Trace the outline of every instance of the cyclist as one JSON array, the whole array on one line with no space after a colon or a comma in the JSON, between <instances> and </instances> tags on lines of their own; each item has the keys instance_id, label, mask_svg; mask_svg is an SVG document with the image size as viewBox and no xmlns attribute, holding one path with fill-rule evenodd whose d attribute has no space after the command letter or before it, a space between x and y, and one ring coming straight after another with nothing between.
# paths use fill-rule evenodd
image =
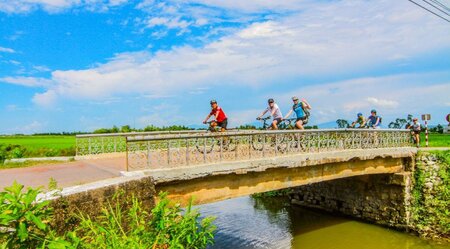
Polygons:
<instances>
[{"instance_id":1,"label":"cyclist","mask_svg":"<svg viewBox=\"0 0 450 249\"><path fill-rule=\"evenodd\" d=\"M362 113L358 113L357 115L357 119L350 125L350 128L355 128L356 125L359 124L359 127L357 128L364 128L366 127L366 123L367 121L364 117Z\"/></svg>"},{"instance_id":2,"label":"cyclist","mask_svg":"<svg viewBox=\"0 0 450 249\"><path fill-rule=\"evenodd\" d=\"M215 131L215 127L218 126L221 128L220 131L223 132L227 129L227 120L228 122L227 115L226 115L221 107L219 107L216 100L212 100L210 101L211 107L212 109L210 113L205 119L202 123L206 124L211 116L215 116L215 120L210 123L210 128Z\"/></svg>"},{"instance_id":3,"label":"cyclist","mask_svg":"<svg viewBox=\"0 0 450 249\"><path fill-rule=\"evenodd\" d=\"M371 114L367 119L368 123L368 127L370 128L379 129L381 128L381 117L377 115L377 111L374 109L371 110Z\"/></svg>"},{"instance_id":4,"label":"cyclist","mask_svg":"<svg viewBox=\"0 0 450 249\"><path fill-rule=\"evenodd\" d=\"M413 119L413 123L410 127L413 138L416 143L417 149L419 146L420 142L420 138L421 126L418 122L418 119L416 118Z\"/></svg>"},{"instance_id":5,"label":"cyclist","mask_svg":"<svg viewBox=\"0 0 450 249\"><path fill-rule=\"evenodd\" d=\"M269 100L268 98L268 108L261 113L257 118L257 120L260 120L262 116L268 112L270 112L270 114L273 118L271 128L276 130L277 128L278 130L278 124L282 121L283 117L281 112L278 106L275 102L274 99L270 98Z\"/></svg>"},{"instance_id":6,"label":"cyclist","mask_svg":"<svg viewBox=\"0 0 450 249\"><path fill-rule=\"evenodd\" d=\"M304 99L300 102L299 103L299 99L295 96L293 98L292 96L293 103L294 103L292 108L285 117L284 119L288 119L291 116L292 112L295 112L297 118L295 123L295 127L299 129L304 129L303 125L304 125L308 122L308 118L306 112L305 114L305 110L309 110L312 108L311 107L308 102Z\"/></svg>"}]
</instances>

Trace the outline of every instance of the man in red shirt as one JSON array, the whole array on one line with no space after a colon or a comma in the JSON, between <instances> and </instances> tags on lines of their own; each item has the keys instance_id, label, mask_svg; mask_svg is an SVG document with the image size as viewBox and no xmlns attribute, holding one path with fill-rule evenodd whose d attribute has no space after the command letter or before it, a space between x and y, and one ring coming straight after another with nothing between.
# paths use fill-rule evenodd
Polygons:
<instances>
[{"instance_id":1,"label":"man in red shirt","mask_svg":"<svg viewBox=\"0 0 450 249\"><path fill-rule=\"evenodd\" d=\"M206 124L210 117L213 116L215 117L215 120L211 122L211 124L210 125L213 130L217 126L221 127L221 130L222 132L226 130L227 128L227 117L222 108L218 106L216 100L212 100L210 101L211 107L212 109L210 113L203 122L205 124Z\"/></svg>"}]
</instances>

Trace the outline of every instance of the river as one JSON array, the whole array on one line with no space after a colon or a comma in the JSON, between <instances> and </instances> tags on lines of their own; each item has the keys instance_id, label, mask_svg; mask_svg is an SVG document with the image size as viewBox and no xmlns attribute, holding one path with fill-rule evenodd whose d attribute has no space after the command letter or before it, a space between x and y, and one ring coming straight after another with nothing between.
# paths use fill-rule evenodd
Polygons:
<instances>
[{"instance_id":1,"label":"river","mask_svg":"<svg viewBox=\"0 0 450 249\"><path fill-rule=\"evenodd\" d=\"M450 249L450 245L440 245L424 240L412 235L347 218L332 215L295 206L291 206L287 198L254 198L247 196L219 202L197 206L203 216L215 216L217 229L215 240L215 245L208 248L233 249L272 248L281 249L289 248L298 249L409 249Z\"/></svg>"}]
</instances>

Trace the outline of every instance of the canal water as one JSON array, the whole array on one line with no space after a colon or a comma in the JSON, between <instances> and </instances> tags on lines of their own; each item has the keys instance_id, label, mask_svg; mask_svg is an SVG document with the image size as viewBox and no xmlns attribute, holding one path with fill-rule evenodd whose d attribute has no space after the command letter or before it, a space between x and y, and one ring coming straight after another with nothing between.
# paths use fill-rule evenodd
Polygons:
<instances>
[{"instance_id":1,"label":"canal water","mask_svg":"<svg viewBox=\"0 0 450 249\"><path fill-rule=\"evenodd\" d=\"M382 227L324 213L290 205L287 198L254 198L247 196L209 204L197 206L203 216L215 216L217 229L215 240L215 245L208 248L233 249L272 248L283 249L374 249L450 249L450 245L441 245L423 240L415 236Z\"/></svg>"}]
</instances>

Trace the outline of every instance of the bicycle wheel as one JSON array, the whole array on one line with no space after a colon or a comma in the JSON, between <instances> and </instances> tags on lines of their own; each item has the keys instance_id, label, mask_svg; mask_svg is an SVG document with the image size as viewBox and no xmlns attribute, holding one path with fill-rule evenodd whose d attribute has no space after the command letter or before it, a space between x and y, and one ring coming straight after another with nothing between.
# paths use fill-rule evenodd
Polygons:
<instances>
[{"instance_id":1,"label":"bicycle wheel","mask_svg":"<svg viewBox=\"0 0 450 249\"><path fill-rule=\"evenodd\" d=\"M234 139L230 138L223 138L223 146L224 150L229 151L235 151L237 146L236 147L236 143Z\"/></svg>"},{"instance_id":2,"label":"bicycle wheel","mask_svg":"<svg viewBox=\"0 0 450 249\"><path fill-rule=\"evenodd\" d=\"M195 145L199 153L210 153L213 151L214 147L217 142L217 140L213 138L197 138L195 142Z\"/></svg>"},{"instance_id":3,"label":"bicycle wheel","mask_svg":"<svg viewBox=\"0 0 450 249\"><path fill-rule=\"evenodd\" d=\"M252 148L255 150L262 151L264 149L264 145L265 141L264 135L253 135L251 138Z\"/></svg>"}]
</instances>

